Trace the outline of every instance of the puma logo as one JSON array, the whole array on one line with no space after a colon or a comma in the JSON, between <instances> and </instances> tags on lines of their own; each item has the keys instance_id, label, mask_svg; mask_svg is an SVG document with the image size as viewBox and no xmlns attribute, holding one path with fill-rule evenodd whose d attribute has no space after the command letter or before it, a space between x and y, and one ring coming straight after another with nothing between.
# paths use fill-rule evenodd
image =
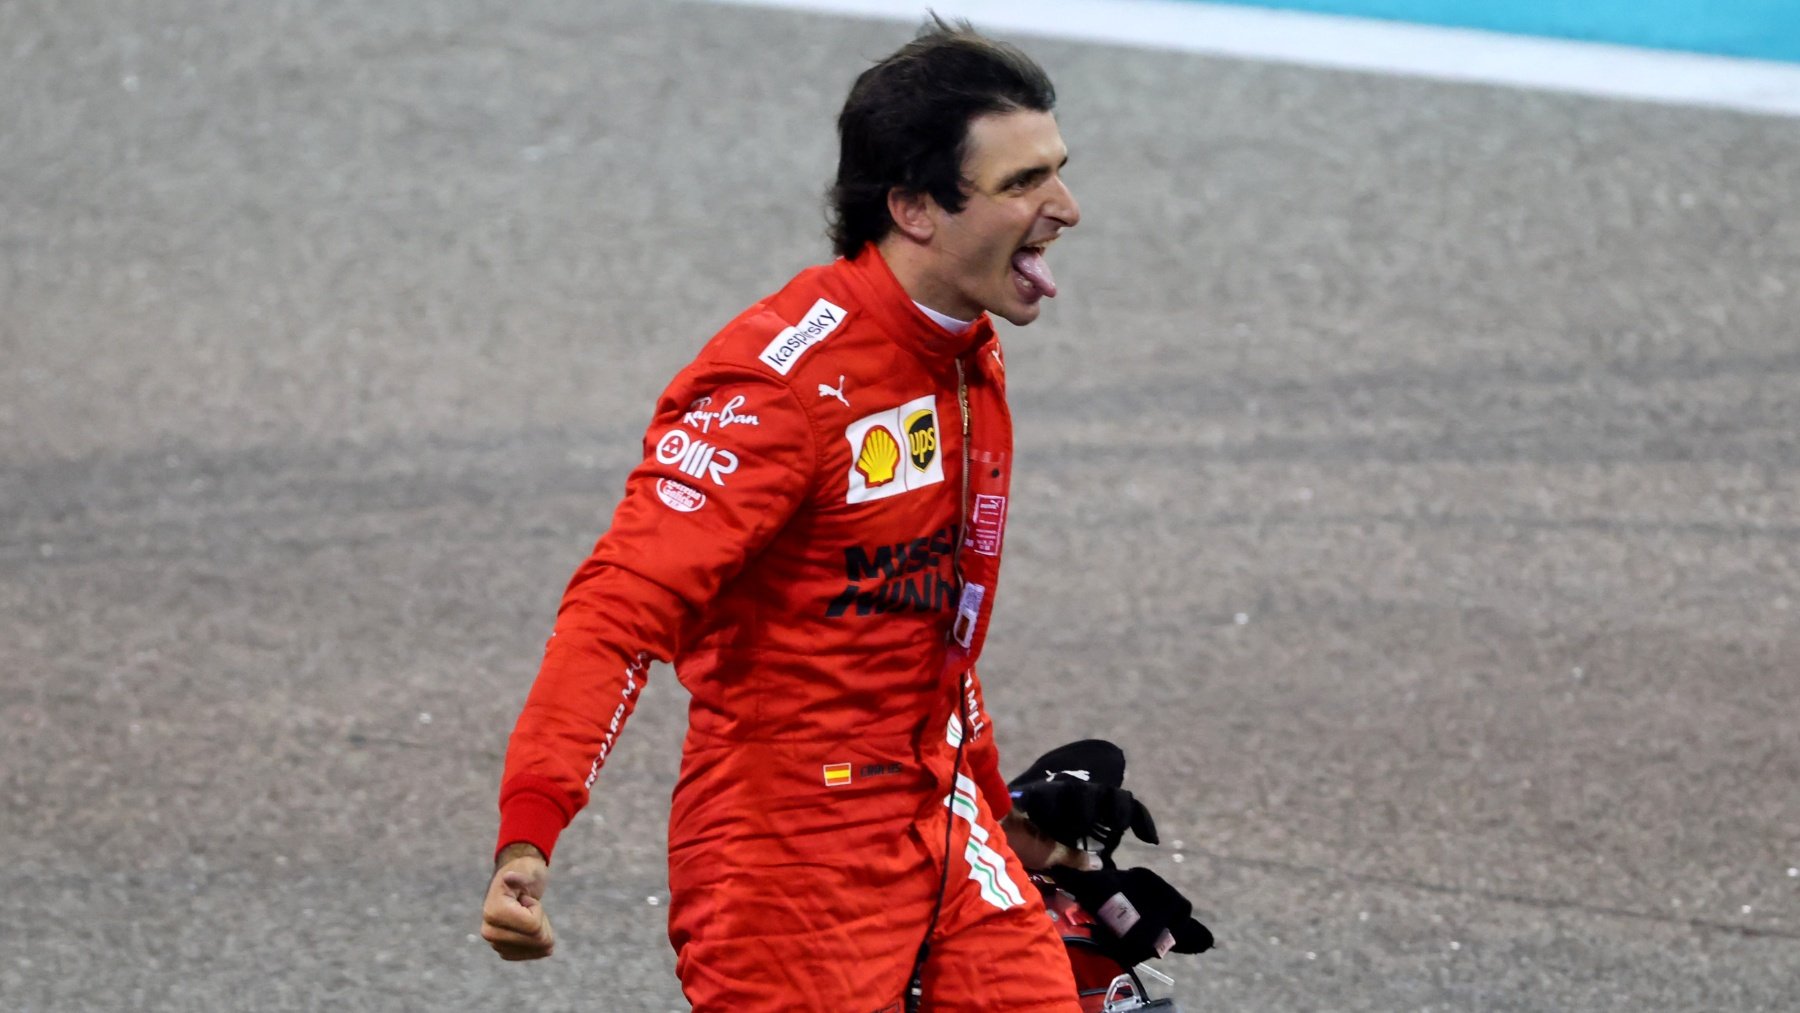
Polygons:
<instances>
[{"instance_id":1,"label":"puma logo","mask_svg":"<svg viewBox=\"0 0 1800 1013\"><path fill-rule=\"evenodd\" d=\"M845 381L844 375L840 375L837 387L822 384L818 384L818 396L823 397L832 397L837 399L847 407L851 406L843 392Z\"/></svg>"}]
</instances>

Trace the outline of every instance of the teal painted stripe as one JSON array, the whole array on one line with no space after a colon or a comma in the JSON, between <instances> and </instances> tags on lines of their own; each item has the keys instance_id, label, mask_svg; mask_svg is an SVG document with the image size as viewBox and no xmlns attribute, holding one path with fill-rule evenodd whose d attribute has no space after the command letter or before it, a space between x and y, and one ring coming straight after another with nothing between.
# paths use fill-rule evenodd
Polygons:
<instances>
[{"instance_id":1,"label":"teal painted stripe","mask_svg":"<svg viewBox=\"0 0 1800 1013\"><path fill-rule=\"evenodd\" d=\"M1427 24L1769 60L1800 62L1800 0L1508 0L1222 0L1238 5L1415 22Z\"/></svg>"}]
</instances>

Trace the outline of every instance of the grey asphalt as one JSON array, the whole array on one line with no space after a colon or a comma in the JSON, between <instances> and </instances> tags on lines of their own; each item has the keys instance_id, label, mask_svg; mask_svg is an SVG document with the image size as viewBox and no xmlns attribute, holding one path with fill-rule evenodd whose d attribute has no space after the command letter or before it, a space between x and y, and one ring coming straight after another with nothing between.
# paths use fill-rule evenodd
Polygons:
<instances>
[{"instance_id":1,"label":"grey asphalt","mask_svg":"<svg viewBox=\"0 0 1800 1013\"><path fill-rule=\"evenodd\" d=\"M1163 961L1186 1011L1776 1011L1800 1002L1800 121L1025 39L1054 75L1084 223L1055 252L1063 292L1036 326L1007 333L1021 457L1004 595L985 671L1003 752L1015 765L1069 737L1106 734L1126 745L1166 845L1129 851L1188 891L1222 942L1212 955ZM666 1010L683 1008L664 934L663 830L685 708L680 687L659 668L598 792L560 850L550 901L562 942L550 962L505 966L475 939L502 751L567 576L606 524L657 388L737 308L826 254L819 203L835 157L830 121L853 74L907 36L906 25L703 5L531 0L521 3L0 2L0 877L0 1008L7 1010Z\"/></svg>"}]
</instances>

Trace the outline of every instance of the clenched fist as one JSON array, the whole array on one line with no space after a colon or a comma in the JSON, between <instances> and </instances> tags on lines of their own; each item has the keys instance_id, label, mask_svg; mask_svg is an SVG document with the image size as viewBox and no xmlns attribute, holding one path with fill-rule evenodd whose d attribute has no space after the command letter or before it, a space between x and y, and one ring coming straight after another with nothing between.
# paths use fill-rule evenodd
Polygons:
<instances>
[{"instance_id":1,"label":"clenched fist","mask_svg":"<svg viewBox=\"0 0 1800 1013\"><path fill-rule=\"evenodd\" d=\"M548 866L542 854L531 845L513 844L501 852L483 904L481 935L504 960L531 960L550 956L554 948L554 933L542 901L548 878Z\"/></svg>"}]
</instances>

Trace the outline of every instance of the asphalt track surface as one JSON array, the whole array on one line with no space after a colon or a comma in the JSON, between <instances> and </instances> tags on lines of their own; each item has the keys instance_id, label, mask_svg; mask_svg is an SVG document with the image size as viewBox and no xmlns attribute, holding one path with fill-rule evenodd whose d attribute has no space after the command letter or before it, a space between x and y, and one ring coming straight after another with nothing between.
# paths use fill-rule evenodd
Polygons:
<instances>
[{"instance_id":1,"label":"asphalt track surface","mask_svg":"<svg viewBox=\"0 0 1800 1013\"><path fill-rule=\"evenodd\" d=\"M1213 955L1165 960L1186 1010L1793 1010L1800 993L1800 122L1036 40L1027 43L1055 75L1084 223L1055 250L1062 294L1036 326L1008 334L1021 459L1006 586L985 672L1002 747L1014 764L1075 735L1117 738L1170 843L1130 852L1190 892L1223 943ZM657 389L740 306L826 254L819 200L835 156L830 121L852 74L906 37L905 25L686 4L80 3L0 3L0 854L0 1006L8 1010L669 1010L683 1007L664 935L664 824L685 708L680 687L659 668L588 813L563 838L550 899L562 942L550 962L506 966L475 939L502 751L566 578L607 521Z\"/></svg>"}]
</instances>

